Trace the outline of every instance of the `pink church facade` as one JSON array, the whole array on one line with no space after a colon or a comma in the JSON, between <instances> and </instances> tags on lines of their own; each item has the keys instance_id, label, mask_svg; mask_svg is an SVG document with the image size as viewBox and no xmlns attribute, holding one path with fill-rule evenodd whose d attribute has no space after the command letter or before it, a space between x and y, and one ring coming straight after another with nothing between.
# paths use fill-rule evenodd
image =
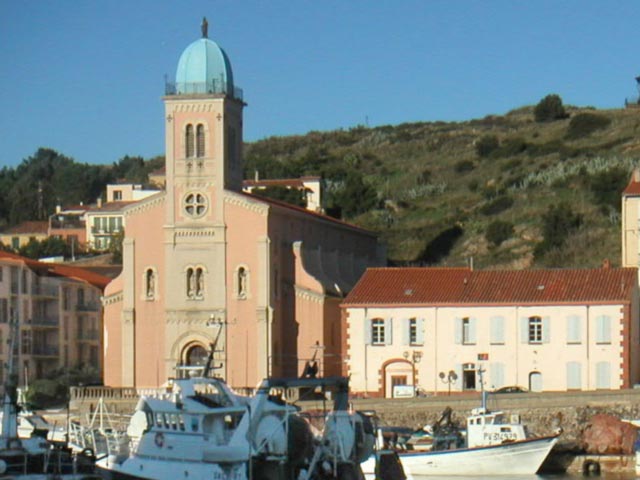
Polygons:
<instances>
[{"instance_id":1,"label":"pink church facade","mask_svg":"<svg viewBox=\"0 0 640 480\"><path fill-rule=\"evenodd\" d=\"M242 192L242 112L245 105L234 83L227 55L213 42L204 37L187 47L180 60L175 82L165 97L166 153L166 190L123 209L126 223L122 273L106 288L104 330L105 386L157 387L192 366L202 364L211 344L215 342L215 372L235 387L255 387L263 377L300 375L306 362L315 357L324 376L346 372L344 329L341 324L340 303L368 266L382 265L383 253L374 234L325 216L279 202L264 199Z\"/></svg>"}]
</instances>

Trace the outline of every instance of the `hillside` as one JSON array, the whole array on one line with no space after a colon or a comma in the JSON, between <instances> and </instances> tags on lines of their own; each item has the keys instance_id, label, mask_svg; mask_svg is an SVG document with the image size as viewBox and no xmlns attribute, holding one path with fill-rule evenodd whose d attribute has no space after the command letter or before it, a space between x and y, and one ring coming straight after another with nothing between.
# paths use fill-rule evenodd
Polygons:
<instances>
[{"instance_id":1,"label":"hillside","mask_svg":"<svg viewBox=\"0 0 640 480\"><path fill-rule=\"evenodd\" d=\"M620 195L640 154L640 109L595 110L591 108L566 107L568 117L544 122L534 121L534 107L523 107L501 116L495 115L464 122L430 122L310 133L304 136L274 137L248 144L245 149L245 175L252 178L256 169L263 178L322 175L326 182L326 202L328 207L342 207L343 219L377 232L387 245L389 261L393 264L461 266L472 260L475 268L596 267L607 257L613 265L620 265Z\"/></svg>"}]
</instances>

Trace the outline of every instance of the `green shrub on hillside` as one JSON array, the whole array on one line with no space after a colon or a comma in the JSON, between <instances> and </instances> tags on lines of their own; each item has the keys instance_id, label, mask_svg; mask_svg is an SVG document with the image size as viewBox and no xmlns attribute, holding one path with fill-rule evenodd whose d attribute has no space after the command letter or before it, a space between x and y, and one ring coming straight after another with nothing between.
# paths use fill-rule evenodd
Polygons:
<instances>
[{"instance_id":1,"label":"green shrub on hillside","mask_svg":"<svg viewBox=\"0 0 640 480\"><path fill-rule=\"evenodd\" d=\"M585 137L598 130L606 128L610 125L611 121L608 117L593 113L588 112L582 113L576 115L570 120L566 135L566 139L576 139Z\"/></svg>"},{"instance_id":2,"label":"green shrub on hillside","mask_svg":"<svg viewBox=\"0 0 640 480\"><path fill-rule=\"evenodd\" d=\"M495 198L491 201L480 208L480 212L485 215L488 216L494 215L500 213L509 208L513 205L513 200L510 196L506 195L502 195Z\"/></svg>"},{"instance_id":3,"label":"green shrub on hillside","mask_svg":"<svg viewBox=\"0 0 640 480\"><path fill-rule=\"evenodd\" d=\"M475 143L476 153L481 157L486 157L492 154L500 145L498 137L495 135L490 134L488 135L484 135Z\"/></svg>"},{"instance_id":4,"label":"green shrub on hillside","mask_svg":"<svg viewBox=\"0 0 640 480\"><path fill-rule=\"evenodd\" d=\"M495 220L489 224L487 228L485 233L485 237L489 243L496 247L512 236L514 232L514 228L513 223L499 220Z\"/></svg>"},{"instance_id":5,"label":"green shrub on hillside","mask_svg":"<svg viewBox=\"0 0 640 480\"><path fill-rule=\"evenodd\" d=\"M454 166L454 169L456 173L463 173L471 171L475 168L475 166L473 162L469 160L460 160L462 161L458 161Z\"/></svg>"},{"instance_id":6,"label":"green shrub on hillside","mask_svg":"<svg viewBox=\"0 0 640 480\"><path fill-rule=\"evenodd\" d=\"M619 166L597 174L587 176L587 183L596 204L602 207L608 207L607 210L620 211L621 205L620 201L621 193L624 189L629 179L629 173L626 168Z\"/></svg>"},{"instance_id":7,"label":"green shrub on hillside","mask_svg":"<svg viewBox=\"0 0 640 480\"><path fill-rule=\"evenodd\" d=\"M534 117L536 122L544 122L553 121L559 119L567 118L567 114L560 96L556 94L549 94L541 100L534 108Z\"/></svg>"}]
</instances>

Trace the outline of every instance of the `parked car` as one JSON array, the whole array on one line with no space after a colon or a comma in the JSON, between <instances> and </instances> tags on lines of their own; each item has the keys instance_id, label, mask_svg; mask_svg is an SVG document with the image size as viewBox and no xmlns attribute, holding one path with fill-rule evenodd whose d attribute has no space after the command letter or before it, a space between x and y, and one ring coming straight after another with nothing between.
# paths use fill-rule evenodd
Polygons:
<instances>
[{"instance_id":1,"label":"parked car","mask_svg":"<svg viewBox=\"0 0 640 480\"><path fill-rule=\"evenodd\" d=\"M520 386L504 386L494 390L493 393L499 394L518 393L526 393L527 391L526 389Z\"/></svg>"}]
</instances>

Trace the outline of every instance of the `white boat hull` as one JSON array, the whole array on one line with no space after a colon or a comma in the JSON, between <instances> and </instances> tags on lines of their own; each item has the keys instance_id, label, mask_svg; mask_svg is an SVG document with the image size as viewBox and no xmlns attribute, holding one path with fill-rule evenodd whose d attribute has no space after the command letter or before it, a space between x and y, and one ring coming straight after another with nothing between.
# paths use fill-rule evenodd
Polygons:
<instances>
[{"instance_id":1,"label":"white boat hull","mask_svg":"<svg viewBox=\"0 0 640 480\"><path fill-rule=\"evenodd\" d=\"M532 475L537 472L557 441L556 436L517 441L493 446L440 451L420 452L399 452L400 461L408 480L424 476L465 475L483 476L488 475ZM362 469L367 479L375 479L375 461L373 457L362 464Z\"/></svg>"},{"instance_id":2,"label":"white boat hull","mask_svg":"<svg viewBox=\"0 0 640 480\"><path fill-rule=\"evenodd\" d=\"M154 459L152 460L132 457L119 464L113 463L106 459L98 461L96 465L102 477L111 480L178 480L182 479L189 480L247 480L247 469L246 464L240 464L224 469L218 465L210 463Z\"/></svg>"}]
</instances>

